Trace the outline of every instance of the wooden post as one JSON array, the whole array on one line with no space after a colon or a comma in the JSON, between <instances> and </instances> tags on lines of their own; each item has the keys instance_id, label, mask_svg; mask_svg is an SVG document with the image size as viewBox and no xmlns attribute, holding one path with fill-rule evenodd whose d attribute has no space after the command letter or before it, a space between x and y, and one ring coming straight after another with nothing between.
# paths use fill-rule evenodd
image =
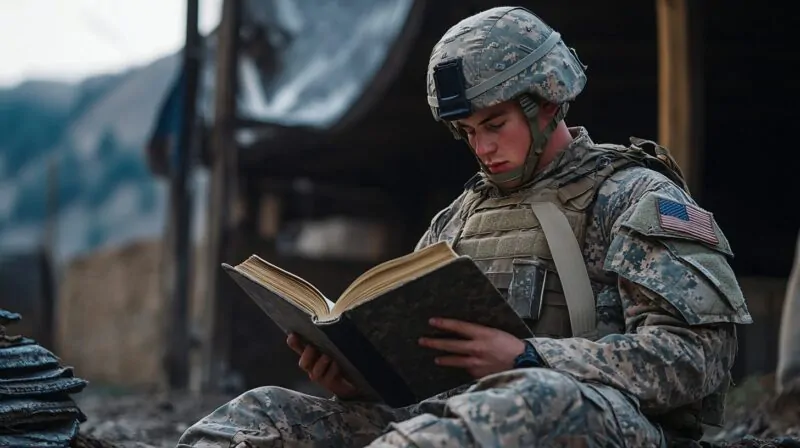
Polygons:
<instances>
[{"instance_id":1,"label":"wooden post","mask_svg":"<svg viewBox=\"0 0 800 448\"><path fill-rule=\"evenodd\" d=\"M166 357L166 368L168 382L171 390L183 390L188 387L189 377L189 295L191 228L190 224L191 198L186 185L193 157L197 81L199 72L200 38L198 28L199 0L187 0L186 34L183 55L183 81L181 85L183 92L183 102L181 112L181 125L175 149L178 155L174 169L171 173L171 204L174 211L169 214L175 220L169 244L172 251L173 268L170 272L173 276L170 321L168 335L169 342Z\"/></svg>"},{"instance_id":2,"label":"wooden post","mask_svg":"<svg viewBox=\"0 0 800 448\"><path fill-rule=\"evenodd\" d=\"M222 22L219 30L216 63L216 82L215 115L212 138L212 152L207 243L208 247L207 265L205 270L206 296L201 313L203 321L199 372L193 372L192 390L214 390L228 373L228 362L230 346L231 316L229 303L220 295L221 263L225 261L226 250L229 244L229 230L233 222L232 204L237 193L237 173L238 169L237 146L234 136L236 116L238 42L242 0L224 0Z\"/></svg>"},{"instance_id":3,"label":"wooden post","mask_svg":"<svg viewBox=\"0 0 800 448\"><path fill-rule=\"evenodd\" d=\"M703 70L700 64L702 41L700 34L700 19L689 10L696 10L689 0L656 0L657 11L659 87L658 93L659 109L659 140L662 145L668 147L681 167L693 193L697 197L700 182L698 178L702 153L702 129L703 125L702 76Z\"/></svg>"}]
</instances>

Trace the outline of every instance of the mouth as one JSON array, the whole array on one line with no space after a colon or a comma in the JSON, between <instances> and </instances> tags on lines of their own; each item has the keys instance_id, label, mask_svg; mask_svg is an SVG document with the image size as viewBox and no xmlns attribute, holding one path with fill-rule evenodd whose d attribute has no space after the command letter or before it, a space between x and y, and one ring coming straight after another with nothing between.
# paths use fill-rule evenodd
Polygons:
<instances>
[{"instance_id":1,"label":"mouth","mask_svg":"<svg viewBox=\"0 0 800 448\"><path fill-rule=\"evenodd\" d=\"M488 163L486 164L487 168L490 172L494 174L503 172L508 170L509 166L508 162L491 162L493 163Z\"/></svg>"}]
</instances>

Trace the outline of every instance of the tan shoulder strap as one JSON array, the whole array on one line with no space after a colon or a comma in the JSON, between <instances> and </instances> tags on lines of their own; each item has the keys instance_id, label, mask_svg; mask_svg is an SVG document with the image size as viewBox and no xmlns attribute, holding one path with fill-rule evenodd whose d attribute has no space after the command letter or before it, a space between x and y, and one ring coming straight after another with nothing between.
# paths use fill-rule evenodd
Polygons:
<instances>
[{"instance_id":1,"label":"tan shoulder strap","mask_svg":"<svg viewBox=\"0 0 800 448\"><path fill-rule=\"evenodd\" d=\"M562 285L567 303L573 337L591 337L596 328L596 314L595 301L586 266L578 242L564 213L554 204L550 202L532 202L531 206L541 226L555 263Z\"/></svg>"}]
</instances>

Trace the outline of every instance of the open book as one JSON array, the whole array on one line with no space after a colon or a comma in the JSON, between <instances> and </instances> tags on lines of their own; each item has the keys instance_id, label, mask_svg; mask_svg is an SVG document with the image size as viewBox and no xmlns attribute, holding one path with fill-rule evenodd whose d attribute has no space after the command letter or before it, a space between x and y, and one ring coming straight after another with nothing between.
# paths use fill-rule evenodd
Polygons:
<instances>
[{"instance_id":1,"label":"open book","mask_svg":"<svg viewBox=\"0 0 800 448\"><path fill-rule=\"evenodd\" d=\"M286 333L295 332L330 356L340 365L345 375L367 398L384 402L393 406L405 406L472 381L463 369L436 366L433 359L442 353L417 345L421 336L457 338L452 334L445 334L427 324L430 317L445 317L467 321L500 329L522 338L532 337L532 333L470 257L457 255L447 243L441 242L378 265L359 276L334 302L307 281L254 255L235 267L223 263L224 268L269 317Z\"/></svg>"}]
</instances>

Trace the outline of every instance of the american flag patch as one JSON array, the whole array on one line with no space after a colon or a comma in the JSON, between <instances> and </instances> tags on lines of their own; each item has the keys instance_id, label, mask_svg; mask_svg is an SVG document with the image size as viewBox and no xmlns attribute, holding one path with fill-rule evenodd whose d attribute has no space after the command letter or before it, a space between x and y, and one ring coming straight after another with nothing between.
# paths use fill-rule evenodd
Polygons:
<instances>
[{"instance_id":1,"label":"american flag patch","mask_svg":"<svg viewBox=\"0 0 800 448\"><path fill-rule=\"evenodd\" d=\"M684 204L671 200L662 198L658 198L658 208L660 223L663 229L687 235L692 236L702 241L716 246L720 242L715 232L712 215L708 212L692 205Z\"/></svg>"}]
</instances>

